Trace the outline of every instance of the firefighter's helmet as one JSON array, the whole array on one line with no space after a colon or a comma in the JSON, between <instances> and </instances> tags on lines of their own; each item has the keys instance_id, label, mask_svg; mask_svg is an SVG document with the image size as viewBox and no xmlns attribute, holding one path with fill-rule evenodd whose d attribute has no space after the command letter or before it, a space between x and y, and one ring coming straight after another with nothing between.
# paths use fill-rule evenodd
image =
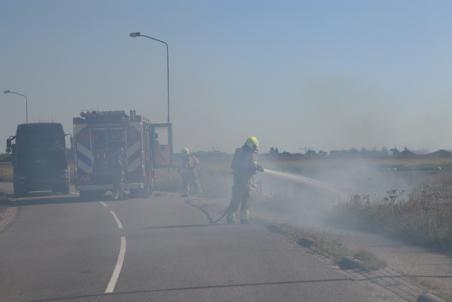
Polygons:
<instances>
[{"instance_id":1,"label":"firefighter's helmet","mask_svg":"<svg viewBox=\"0 0 452 302\"><path fill-rule=\"evenodd\" d=\"M190 154L190 151L188 147L184 147L181 152L183 153L181 154L188 155Z\"/></svg>"},{"instance_id":2,"label":"firefighter's helmet","mask_svg":"<svg viewBox=\"0 0 452 302\"><path fill-rule=\"evenodd\" d=\"M252 149L258 149L259 145L259 141L256 136L251 136L246 140L245 145Z\"/></svg>"}]
</instances>

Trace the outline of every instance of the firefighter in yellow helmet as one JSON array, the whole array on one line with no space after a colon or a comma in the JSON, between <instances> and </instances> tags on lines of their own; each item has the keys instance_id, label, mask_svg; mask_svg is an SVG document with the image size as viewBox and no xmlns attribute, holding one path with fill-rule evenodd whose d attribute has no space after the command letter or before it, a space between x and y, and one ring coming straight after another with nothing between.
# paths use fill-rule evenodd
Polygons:
<instances>
[{"instance_id":1,"label":"firefighter in yellow helmet","mask_svg":"<svg viewBox=\"0 0 452 302\"><path fill-rule=\"evenodd\" d=\"M183 182L184 196L189 197L192 193L202 194L202 189L198 178L198 174L196 169L199 164L199 160L195 155L190 152L189 148L185 147L181 150L182 155L182 159L180 172Z\"/></svg>"},{"instance_id":2,"label":"firefighter in yellow helmet","mask_svg":"<svg viewBox=\"0 0 452 302\"><path fill-rule=\"evenodd\" d=\"M254 181L253 177L256 172L265 170L257 162L257 158L259 143L258 139L254 136L250 136L246 141L242 147L236 149L231 165L233 176L232 198L228 209L227 220L229 224L235 223L236 213L240 207L240 221L244 224L248 223L250 218L249 208L248 204L251 196L251 192L254 187Z\"/></svg>"},{"instance_id":3,"label":"firefighter in yellow helmet","mask_svg":"<svg viewBox=\"0 0 452 302\"><path fill-rule=\"evenodd\" d=\"M113 199L124 199L127 195L125 189L125 184L126 180L125 180L127 168L126 152L123 146L119 148L114 153L112 157L113 160L112 165L113 171L112 175L113 189Z\"/></svg>"}]
</instances>

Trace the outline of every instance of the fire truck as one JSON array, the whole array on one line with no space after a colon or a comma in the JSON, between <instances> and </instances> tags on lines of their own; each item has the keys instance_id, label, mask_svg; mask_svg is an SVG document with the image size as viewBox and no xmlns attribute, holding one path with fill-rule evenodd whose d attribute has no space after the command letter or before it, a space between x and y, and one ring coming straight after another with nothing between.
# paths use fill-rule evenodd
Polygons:
<instances>
[{"instance_id":1,"label":"fire truck","mask_svg":"<svg viewBox=\"0 0 452 302\"><path fill-rule=\"evenodd\" d=\"M73 139L72 144L75 160L75 184L82 198L97 196L114 190L119 178L122 188L133 195L149 195L152 190L156 169L172 166L172 128L170 123L152 123L145 117L131 110L128 116L125 111L94 111L82 112L79 117L73 118Z\"/></svg>"}]
</instances>

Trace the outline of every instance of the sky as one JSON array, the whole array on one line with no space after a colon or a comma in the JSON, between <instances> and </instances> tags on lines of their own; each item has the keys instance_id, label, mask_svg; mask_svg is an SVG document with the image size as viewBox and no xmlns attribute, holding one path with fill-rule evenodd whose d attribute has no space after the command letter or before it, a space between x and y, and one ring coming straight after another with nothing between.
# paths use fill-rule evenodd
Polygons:
<instances>
[{"instance_id":1,"label":"sky","mask_svg":"<svg viewBox=\"0 0 452 302\"><path fill-rule=\"evenodd\" d=\"M272 145L291 152L300 152L309 148L326 150L352 148L406 147L416 150L452 149L452 1L385 0L297 1L191 1L17 0L0 0L0 89L14 90L29 95L30 121L57 121L62 123L66 132L72 133L72 118L84 110L135 110L157 122L166 122L166 53L162 44L142 38L130 38L128 33L136 31L168 41L170 54L171 116L174 126L176 150L186 146L194 150L218 150L231 152L250 135L257 135L265 152ZM3 147L7 137L14 134L16 125L26 119L24 101L19 96L0 94L0 140Z\"/></svg>"}]
</instances>

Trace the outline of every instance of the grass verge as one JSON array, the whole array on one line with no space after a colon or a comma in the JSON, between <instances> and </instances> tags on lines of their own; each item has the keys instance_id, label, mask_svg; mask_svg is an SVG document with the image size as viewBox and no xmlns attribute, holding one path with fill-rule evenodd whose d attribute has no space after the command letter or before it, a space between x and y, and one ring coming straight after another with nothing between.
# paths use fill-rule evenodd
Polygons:
<instances>
[{"instance_id":1,"label":"grass verge","mask_svg":"<svg viewBox=\"0 0 452 302\"><path fill-rule=\"evenodd\" d=\"M362 229L364 228L370 231L386 233L393 236L425 247L449 251L452 247L452 187L448 184L431 184L418 186L412 193L405 195L395 190L388 191L388 196L381 200L370 200L369 196L365 195L353 195L348 202L338 205L336 211L333 211L333 222L343 225Z\"/></svg>"},{"instance_id":2,"label":"grass verge","mask_svg":"<svg viewBox=\"0 0 452 302\"><path fill-rule=\"evenodd\" d=\"M286 224L277 224L265 223L267 227L270 231L279 233L284 235L290 239L302 245L302 242L306 242L311 250L333 260L338 266L345 257L351 257L358 260L359 266L360 269L366 271L372 271L384 268L386 266L386 262L378 258L370 252L365 250L361 250L353 251L348 249L330 235L326 233L321 233L305 230L305 229Z\"/></svg>"}]
</instances>

